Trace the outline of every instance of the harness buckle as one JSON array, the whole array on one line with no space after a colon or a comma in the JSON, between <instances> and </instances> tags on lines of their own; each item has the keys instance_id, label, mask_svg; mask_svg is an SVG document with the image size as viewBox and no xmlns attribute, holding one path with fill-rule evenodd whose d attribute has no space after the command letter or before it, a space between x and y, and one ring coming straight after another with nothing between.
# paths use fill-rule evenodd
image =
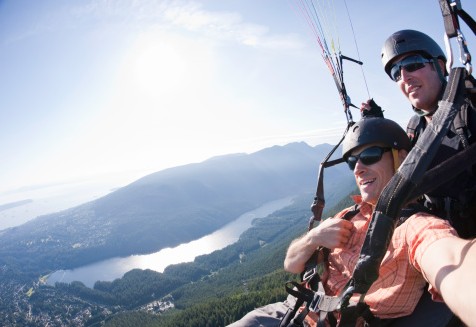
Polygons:
<instances>
[{"instance_id":1,"label":"harness buckle","mask_svg":"<svg viewBox=\"0 0 476 327\"><path fill-rule=\"evenodd\" d=\"M339 308L338 307L340 301L339 297L325 295L325 293L319 291L314 293L314 295L313 299L309 305L309 310L315 312L326 312L326 313L335 311Z\"/></svg>"},{"instance_id":2,"label":"harness buckle","mask_svg":"<svg viewBox=\"0 0 476 327\"><path fill-rule=\"evenodd\" d=\"M315 292L314 295L313 299L309 305L309 309L314 312L318 312L320 310L319 305L322 299L325 294L324 294L320 292Z\"/></svg>"}]
</instances>

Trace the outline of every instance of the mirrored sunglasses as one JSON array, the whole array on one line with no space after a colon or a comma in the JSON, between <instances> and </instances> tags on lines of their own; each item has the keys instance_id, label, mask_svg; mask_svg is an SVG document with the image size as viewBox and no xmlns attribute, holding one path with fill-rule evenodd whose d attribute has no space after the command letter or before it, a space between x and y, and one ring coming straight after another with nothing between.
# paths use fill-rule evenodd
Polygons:
<instances>
[{"instance_id":1,"label":"mirrored sunglasses","mask_svg":"<svg viewBox=\"0 0 476 327\"><path fill-rule=\"evenodd\" d=\"M384 148L375 146L366 149L359 154L354 156L354 155L349 156L346 161L350 169L354 170L357 163L360 160L362 164L367 165L371 165L376 163L382 159L383 153L391 150L391 148Z\"/></svg>"},{"instance_id":2,"label":"mirrored sunglasses","mask_svg":"<svg viewBox=\"0 0 476 327\"><path fill-rule=\"evenodd\" d=\"M390 75L391 79L396 82L401 79L401 70L403 69L407 72L413 72L418 70L424 67L426 63L432 62L432 59L425 58L420 55L411 55L394 64L391 66Z\"/></svg>"}]
</instances>

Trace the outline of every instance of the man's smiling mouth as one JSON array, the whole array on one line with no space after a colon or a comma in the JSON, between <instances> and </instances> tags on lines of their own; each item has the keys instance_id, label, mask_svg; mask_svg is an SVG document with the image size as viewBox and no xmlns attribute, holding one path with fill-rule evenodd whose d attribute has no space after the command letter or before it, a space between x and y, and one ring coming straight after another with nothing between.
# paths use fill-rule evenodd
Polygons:
<instances>
[{"instance_id":1,"label":"man's smiling mouth","mask_svg":"<svg viewBox=\"0 0 476 327\"><path fill-rule=\"evenodd\" d=\"M375 177L374 179L366 180L361 181L360 184L361 185L367 185L373 183L375 181Z\"/></svg>"},{"instance_id":2,"label":"man's smiling mouth","mask_svg":"<svg viewBox=\"0 0 476 327\"><path fill-rule=\"evenodd\" d=\"M410 86L407 91L410 94L419 90L421 86Z\"/></svg>"}]
</instances>

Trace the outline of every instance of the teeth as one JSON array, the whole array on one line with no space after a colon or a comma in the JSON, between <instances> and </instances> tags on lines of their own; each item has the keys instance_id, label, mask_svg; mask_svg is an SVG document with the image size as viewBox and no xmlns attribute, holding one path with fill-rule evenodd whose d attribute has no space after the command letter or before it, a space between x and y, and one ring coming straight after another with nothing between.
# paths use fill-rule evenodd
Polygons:
<instances>
[{"instance_id":1,"label":"teeth","mask_svg":"<svg viewBox=\"0 0 476 327\"><path fill-rule=\"evenodd\" d=\"M373 182L374 181L376 180L374 179L370 180L368 180L361 182L361 185L366 185Z\"/></svg>"}]
</instances>

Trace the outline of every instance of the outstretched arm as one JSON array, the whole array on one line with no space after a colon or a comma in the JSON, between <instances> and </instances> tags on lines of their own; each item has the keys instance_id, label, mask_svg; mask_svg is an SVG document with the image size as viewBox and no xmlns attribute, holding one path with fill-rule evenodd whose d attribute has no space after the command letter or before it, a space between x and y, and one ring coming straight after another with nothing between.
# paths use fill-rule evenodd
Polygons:
<instances>
[{"instance_id":1,"label":"outstretched arm","mask_svg":"<svg viewBox=\"0 0 476 327\"><path fill-rule=\"evenodd\" d=\"M474 280L476 269L476 240L466 240L455 237L447 237L434 242L423 254L421 260L421 268L428 281L437 289L450 309L465 323L469 326L476 326L476 302L473 295L476 294L476 284Z\"/></svg>"},{"instance_id":2,"label":"outstretched arm","mask_svg":"<svg viewBox=\"0 0 476 327\"><path fill-rule=\"evenodd\" d=\"M352 222L338 218L328 218L320 223L319 225L301 237L292 242L288 249L284 263L284 269L289 272L298 274L304 271L306 262L320 245L331 249L344 246L348 242L353 226Z\"/></svg>"}]
</instances>

